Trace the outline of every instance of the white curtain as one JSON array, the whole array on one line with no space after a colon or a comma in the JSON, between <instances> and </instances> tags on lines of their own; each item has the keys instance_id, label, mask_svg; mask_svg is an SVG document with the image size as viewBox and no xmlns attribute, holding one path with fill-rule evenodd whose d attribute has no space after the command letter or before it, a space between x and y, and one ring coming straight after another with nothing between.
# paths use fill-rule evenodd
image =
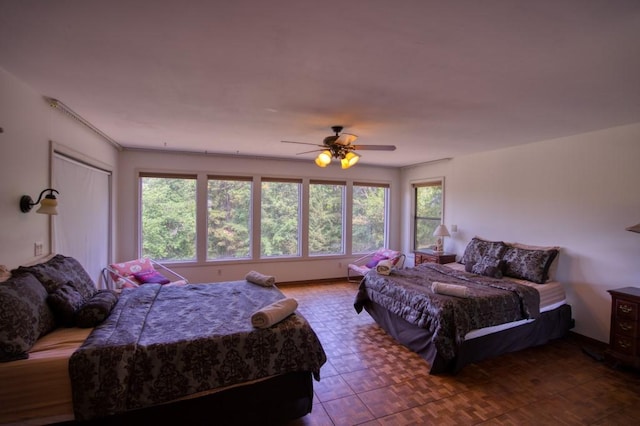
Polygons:
<instances>
[{"instance_id":1,"label":"white curtain","mask_svg":"<svg viewBox=\"0 0 640 426\"><path fill-rule=\"evenodd\" d=\"M53 188L59 191L58 200L58 215L54 216L53 224L55 252L67 256L73 257L79 261L87 271L99 288L106 288L101 276L101 271L109 262L110 245L111 239L110 213L111 173L75 160L59 153L54 153L52 172Z\"/></svg>"}]
</instances>

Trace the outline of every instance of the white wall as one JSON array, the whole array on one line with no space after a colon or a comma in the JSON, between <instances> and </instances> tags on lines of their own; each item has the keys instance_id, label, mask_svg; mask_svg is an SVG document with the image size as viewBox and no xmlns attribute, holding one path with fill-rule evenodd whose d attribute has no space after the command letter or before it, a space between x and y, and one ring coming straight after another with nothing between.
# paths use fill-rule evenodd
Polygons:
<instances>
[{"instance_id":1,"label":"white wall","mask_svg":"<svg viewBox=\"0 0 640 426\"><path fill-rule=\"evenodd\" d=\"M306 161L246 158L228 156L132 151L124 150L119 157L119 181L120 207L118 213L118 261L125 261L137 257L138 236L138 175L139 171L156 172L178 172L259 176L354 180L362 182L382 182L389 183L391 196L390 229L390 247L398 247L400 243L399 225L400 221L399 192L398 185L400 170L392 168L368 167L362 163L346 171L332 165L324 169L318 168L312 160ZM300 281L318 279L345 277L347 263L358 256L314 259L307 258L280 260L273 259L252 261L217 261L206 264L179 265L171 267L193 282L215 282L242 279L248 271L253 270L276 276L278 282Z\"/></svg>"},{"instance_id":2,"label":"white wall","mask_svg":"<svg viewBox=\"0 0 640 426\"><path fill-rule=\"evenodd\" d=\"M46 215L36 214L34 210L26 214L19 210L19 200L22 195L30 195L35 201L41 191L49 186L51 177L50 170L50 141L63 145L71 151L100 160L116 169L117 151L100 137L68 116L48 105L40 94L0 67L0 126L5 130L0 135L0 156L2 164L0 170L0 262L11 269L23 264L35 262L41 257L34 256L34 242L44 242L44 255L56 250L51 245L51 234L50 217ZM60 204L64 202L64 193L58 196Z\"/></svg>"},{"instance_id":3,"label":"white wall","mask_svg":"<svg viewBox=\"0 0 640 426\"><path fill-rule=\"evenodd\" d=\"M640 195L638 191L640 180L640 123L511 148L459 157L449 161L405 169L402 176L403 198L403 218L411 217L409 183L420 178L445 176L445 225L458 225L458 233L445 240L446 250L462 255L469 240L476 235L490 239L538 245L557 245L561 248L555 278L564 283L576 322L575 332L605 342L609 341L610 306L611 300L606 290L628 286L640 286L640 235L626 231L626 227L640 222ZM402 228L404 250L409 252L411 245L411 228L405 221Z\"/></svg>"}]
</instances>

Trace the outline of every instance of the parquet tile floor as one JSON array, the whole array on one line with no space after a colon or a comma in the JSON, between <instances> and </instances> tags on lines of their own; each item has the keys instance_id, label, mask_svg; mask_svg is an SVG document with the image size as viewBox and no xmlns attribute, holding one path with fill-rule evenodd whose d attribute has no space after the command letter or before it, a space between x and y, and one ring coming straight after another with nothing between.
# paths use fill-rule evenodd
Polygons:
<instances>
[{"instance_id":1,"label":"parquet tile floor","mask_svg":"<svg viewBox=\"0 0 640 426\"><path fill-rule=\"evenodd\" d=\"M314 402L312 414L291 422L286 426L321 425L589 425L640 425L640 375L636 372L613 368L586 355L582 350L581 342L571 336L540 347L532 348L467 366L457 375L429 375L426 361L388 336L365 311L358 315L352 307L358 284L343 282L281 286L285 295L298 299L300 311L310 322L323 344L329 361L322 368L320 382L314 382Z\"/></svg>"}]
</instances>

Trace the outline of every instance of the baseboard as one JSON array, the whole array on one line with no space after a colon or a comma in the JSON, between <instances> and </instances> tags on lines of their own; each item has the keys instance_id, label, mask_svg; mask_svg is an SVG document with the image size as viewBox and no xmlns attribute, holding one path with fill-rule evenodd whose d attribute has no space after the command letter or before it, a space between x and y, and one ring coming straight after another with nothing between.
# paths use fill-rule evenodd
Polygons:
<instances>
[{"instance_id":1,"label":"baseboard","mask_svg":"<svg viewBox=\"0 0 640 426\"><path fill-rule=\"evenodd\" d=\"M320 279L306 280L298 281L278 282L277 285L279 287L294 286L312 284L330 284L343 283L348 282L348 278L346 277L341 277Z\"/></svg>"},{"instance_id":2,"label":"baseboard","mask_svg":"<svg viewBox=\"0 0 640 426\"><path fill-rule=\"evenodd\" d=\"M584 346L589 346L594 348L598 350L604 351L608 347L608 343L605 343L600 341L580 334L569 330L568 337L575 341L577 345Z\"/></svg>"}]
</instances>

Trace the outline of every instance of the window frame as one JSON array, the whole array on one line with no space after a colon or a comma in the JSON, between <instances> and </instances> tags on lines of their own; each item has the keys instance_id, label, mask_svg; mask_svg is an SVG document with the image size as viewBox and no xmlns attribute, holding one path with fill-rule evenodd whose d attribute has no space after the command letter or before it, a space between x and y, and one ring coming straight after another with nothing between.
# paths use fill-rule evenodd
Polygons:
<instances>
[{"instance_id":1,"label":"window frame","mask_svg":"<svg viewBox=\"0 0 640 426\"><path fill-rule=\"evenodd\" d=\"M353 190L355 186L381 187L385 189L384 212L384 247L389 243L390 216L392 195L390 182L337 179L329 179L302 177L280 177L268 175L254 175L198 171L190 172L156 171L152 169L136 169L137 188L136 235L136 256L142 256L143 237L142 232L142 177L169 178L187 178L196 180L196 219L196 254L193 260L162 261L177 266L198 266L246 263L255 263L304 260L339 259L361 254L353 251L352 234ZM208 259L208 183L211 178L225 180L252 180L252 202L250 207L251 223L251 232L250 254L248 258L230 258ZM262 183L269 182L292 182L300 185L298 215L298 254L266 257L261 256L262 214ZM342 207L343 249L341 253L309 254L309 206L310 184L325 183L332 185L344 185L343 205Z\"/></svg>"},{"instance_id":2,"label":"window frame","mask_svg":"<svg viewBox=\"0 0 640 426\"><path fill-rule=\"evenodd\" d=\"M143 249L144 242L142 217L143 213L143 197L142 178L149 178L178 179L193 179L195 182L195 223L194 259L181 259L159 260L163 263L176 264L191 264L199 261L200 252L200 244L201 238L199 238L200 233L199 204L199 177L197 173L177 173L147 172L141 171L137 173L138 197L137 201L138 205L137 221L138 229L137 236L138 234L137 253L138 257L145 256Z\"/></svg>"},{"instance_id":3,"label":"window frame","mask_svg":"<svg viewBox=\"0 0 640 426\"><path fill-rule=\"evenodd\" d=\"M305 223L304 218L307 213L303 204L304 190L303 179L299 178L289 178L263 177L260 180L260 188L259 217L259 224L258 231L252 228L252 234L257 240L256 244L257 248L256 256L252 257L253 261L260 260L286 259L295 258L302 258L307 249L303 252L303 243ZM298 185L298 214L297 221L298 225L297 232L297 252L294 254L288 254L268 256L263 255L262 238L262 226L263 222L262 211L262 204L263 196L262 190L264 182L281 183L294 183Z\"/></svg>"},{"instance_id":4,"label":"window frame","mask_svg":"<svg viewBox=\"0 0 640 426\"><path fill-rule=\"evenodd\" d=\"M437 178L433 178L412 183L411 188L413 193L411 198L412 202L412 250L415 252L427 247L418 247L418 219L433 221L437 220L438 224L442 224L444 220L445 210L445 181L444 177L439 177ZM431 187L435 186L441 186L441 196L440 217L429 217L419 218L417 214L418 200L417 202L418 192L418 188L425 187ZM436 238L434 236L434 243Z\"/></svg>"},{"instance_id":5,"label":"window frame","mask_svg":"<svg viewBox=\"0 0 640 426\"><path fill-rule=\"evenodd\" d=\"M349 220L346 209L347 205L347 181L318 179L310 179L307 186L308 190L307 191L309 201L306 216L306 226L302 226L306 229L307 235L305 247L306 251L308 257L316 258L324 256L342 256L346 254L346 224ZM333 253L311 253L310 240L311 227L310 224L311 198L311 189L313 185L325 185L342 186L341 201L341 236L340 251Z\"/></svg>"},{"instance_id":6,"label":"window frame","mask_svg":"<svg viewBox=\"0 0 640 426\"><path fill-rule=\"evenodd\" d=\"M206 186L206 201L205 236L206 234L205 242L206 246L204 254L203 253L205 262L233 261L236 260L249 260L253 259L254 221L253 207L255 200L255 194L254 190L253 177L249 176L232 176L226 175L208 174ZM209 199L209 185L211 181L223 181L246 182L249 184L249 204L247 213L248 219L248 230L249 236L247 257L209 257L209 233L210 229L209 216L210 212Z\"/></svg>"},{"instance_id":7,"label":"window frame","mask_svg":"<svg viewBox=\"0 0 640 426\"><path fill-rule=\"evenodd\" d=\"M390 207L391 191L389 183L368 182L354 181L351 186L352 190L351 192L350 205L351 210L350 219L350 250L352 254L364 254L369 252L368 250L360 251L354 250L353 231L353 211L354 189L356 186L361 187L367 187L384 188L384 198L383 215L384 221L383 228L383 240L382 247L388 247L389 241L389 229ZM381 248L377 247L375 250Z\"/></svg>"}]
</instances>

